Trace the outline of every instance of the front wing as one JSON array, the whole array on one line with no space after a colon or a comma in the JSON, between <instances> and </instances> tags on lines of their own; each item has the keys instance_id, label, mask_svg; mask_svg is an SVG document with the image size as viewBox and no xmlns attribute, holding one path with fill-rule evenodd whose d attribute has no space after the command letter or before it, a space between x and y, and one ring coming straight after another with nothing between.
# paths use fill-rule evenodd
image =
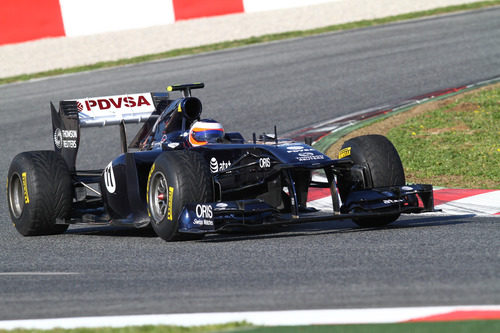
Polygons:
<instances>
[{"instance_id":1,"label":"front wing","mask_svg":"<svg viewBox=\"0 0 500 333\"><path fill-rule=\"evenodd\" d=\"M234 227L256 227L272 225L303 223L359 218L372 218L392 216L403 213L418 213L434 211L433 196L433 190L432 185L417 185L398 186L354 191L349 195L339 211L333 210L333 214L325 215L312 214L307 212L297 214L283 213L263 201L258 199L191 204L185 206L179 218L179 233L211 233ZM332 208L336 204L332 202Z\"/></svg>"}]
</instances>

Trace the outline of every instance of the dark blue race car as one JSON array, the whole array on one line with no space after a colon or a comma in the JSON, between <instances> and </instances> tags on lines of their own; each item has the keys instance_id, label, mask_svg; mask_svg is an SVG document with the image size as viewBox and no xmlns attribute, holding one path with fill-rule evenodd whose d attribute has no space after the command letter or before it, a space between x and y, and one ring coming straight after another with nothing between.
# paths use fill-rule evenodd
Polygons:
<instances>
[{"instance_id":1,"label":"dark blue race car","mask_svg":"<svg viewBox=\"0 0 500 333\"><path fill-rule=\"evenodd\" d=\"M361 227L379 227L394 222L401 214L434 211L432 185L406 185L403 167L396 149L387 138L377 135L360 136L345 142L337 159L332 159L306 144L278 138L276 134L254 136L248 143L239 132L225 132L221 124L214 120L201 118L202 105L199 99L191 96L191 90L205 87L202 83L169 86L166 93L143 93L60 101L58 110L51 104L54 150L22 152L13 159L8 174L7 193L10 215L17 230L25 236L62 233L73 223L128 225L140 228L150 225L164 241L199 238L206 234L234 228L351 219ZM123 153L111 161L103 170L76 170L76 160L82 127L119 126ZM330 189L331 213L325 214L307 206L308 191L313 187ZM144 123L134 139L127 143L125 123ZM170 93L179 91L183 97L171 100ZM312 174L321 174L324 181L315 180Z\"/></svg>"}]
</instances>

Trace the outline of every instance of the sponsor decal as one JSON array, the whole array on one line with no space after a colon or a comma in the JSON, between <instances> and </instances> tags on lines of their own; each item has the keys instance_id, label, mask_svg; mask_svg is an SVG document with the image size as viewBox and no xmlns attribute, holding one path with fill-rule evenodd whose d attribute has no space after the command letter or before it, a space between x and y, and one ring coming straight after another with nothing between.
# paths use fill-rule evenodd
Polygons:
<instances>
[{"instance_id":1,"label":"sponsor decal","mask_svg":"<svg viewBox=\"0 0 500 333\"><path fill-rule=\"evenodd\" d=\"M205 225L212 226L213 224L213 216L212 205L198 204L195 209L196 217L193 221L193 224L198 225Z\"/></svg>"},{"instance_id":2,"label":"sponsor decal","mask_svg":"<svg viewBox=\"0 0 500 333\"><path fill-rule=\"evenodd\" d=\"M169 187L168 190L168 203L167 218L168 220L173 221L173 197L174 189L173 187Z\"/></svg>"},{"instance_id":3,"label":"sponsor decal","mask_svg":"<svg viewBox=\"0 0 500 333\"><path fill-rule=\"evenodd\" d=\"M76 139L77 137L77 131L75 130L61 130L63 139L69 139L67 138Z\"/></svg>"},{"instance_id":4,"label":"sponsor decal","mask_svg":"<svg viewBox=\"0 0 500 333\"><path fill-rule=\"evenodd\" d=\"M200 219L196 218L193 220L193 224L198 225L202 225L213 226L213 220L204 219Z\"/></svg>"},{"instance_id":5,"label":"sponsor decal","mask_svg":"<svg viewBox=\"0 0 500 333\"><path fill-rule=\"evenodd\" d=\"M78 135L76 130L62 130L58 128L54 131L54 133L53 137L55 146L59 149L66 148L72 149L76 149L77 147L77 139Z\"/></svg>"},{"instance_id":6,"label":"sponsor decal","mask_svg":"<svg viewBox=\"0 0 500 333\"><path fill-rule=\"evenodd\" d=\"M270 168L271 166L271 161L269 157L264 157L266 158L259 158L259 167L262 169L266 168Z\"/></svg>"},{"instance_id":7,"label":"sponsor decal","mask_svg":"<svg viewBox=\"0 0 500 333\"><path fill-rule=\"evenodd\" d=\"M304 147L300 145L291 145L286 147L287 151L300 151L304 150Z\"/></svg>"},{"instance_id":8,"label":"sponsor decal","mask_svg":"<svg viewBox=\"0 0 500 333\"><path fill-rule=\"evenodd\" d=\"M222 203L217 203L216 206L216 208L221 209L227 208L228 206L228 204L226 203L220 202Z\"/></svg>"},{"instance_id":9,"label":"sponsor decal","mask_svg":"<svg viewBox=\"0 0 500 333\"><path fill-rule=\"evenodd\" d=\"M214 173L218 172L218 163L216 158L214 157L212 157L210 161L210 169L212 173Z\"/></svg>"},{"instance_id":10,"label":"sponsor decal","mask_svg":"<svg viewBox=\"0 0 500 333\"><path fill-rule=\"evenodd\" d=\"M139 94L121 95L101 97L95 97L73 100L76 101L79 112L80 124L84 127L89 124L101 124L105 125L107 120L120 120L124 119L140 121L156 110L150 93Z\"/></svg>"},{"instance_id":11,"label":"sponsor decal","mask_svg":"<svg viewBox=\"0 0 500 333\"><path fill-rule=\"evenodd\" d=\"M287 145L286 147L287 153L292 154L308 152L317 152L315 149L307 146L300 145L294 144L296 145Z\"/></svg>"},{"instance_id":12,"label":"sponsor decal","mask_svg":"<svg viewBox=\"0 0 500 333\"><path fill-rule=\"evenodd\" d=\"M56 145L57 149L61 149L62 147L62 133L60 129L58 127L54 132L54 136L53 136L55 147Z\"/></svg>"},{"instance_id":13,"label":"sponsor decal","mask_svg":"<svg viewBox=\"0 0 500 333\"><path fill-rule=\"evenodd\" d=\"M339 154L338 158L340 159L351 155L351 147L347 147L343 149L339 152Z\"/></svg>"},{"instance_id":14,"label":"sponsor decal","mask_svg":"<svg viewBox=\"0 0 500 333\"><path fill-rule=\"evenodd\" d=\"M402 199L387 199L383 200L383 203L386 204L392 204L404 202L404 200Z\"/></svg>"},{"instance_id":15,"label":"sponsor decal","mask_svg":"<svg viewBox=\"0 0 500 333\"><path fill-rule=\"evenodd\" d=\"M316 155L312 154L314 155L301 156L297 156L296 159L301 162L306 161L322 160L326 157L323 155Z\"/></svg>"},{"instance_id":16,"label":"sponsor decal","mask_svg":"<svg viewBox=\"0 0 500 333\"><path fill-rule=\"evenodd\" d=\"M225 170L231 166L231 162L230 161L224 162L226 161L223 161L219 163L219 171L221 171Z\"/></svg>"},{"instance_id":17,"label":"sponsor decal","mask_svg":"<svg viewBox=\"0 0 500 333\"><path fill-rule=\"evenodd\" d=\"M297 154L299 155L297 156L304 157L312 156L315 154L311 152L302 152Z\"/></svg>"},{"instance_id":18,"label":"sponsor decal","mask_svg":"<svg viewBox=\"0 0 500 333\"><path fill-rule=\"evenodd\" d=\"M114 193L116 190L116 183L114 175L113 167L112 166L112 162L110 162L106 167L104 171L104 175L103 175L106 188L109 193Z\"/></svg>"},{"instance_id":19,"label":"sponsor decal","mask_svg":"<svg viewBox=\"0 0 500 333\"><path fill-rule=\"evenodd\" d=\"M216 158L214 157L212 157L210 161L210 171L213 173L219 172L225 170L231 166L231 162L229 161L225 162L227 161L218 162Z\"/></svg>"},{"instance_id":20,"label":"sponsor decal","mask_svg":"<svg viewBox=\"0 0 500 333\"><path fill-rule=\"evenodd\" d=\"M80 111L90 111L94 112L98 111L107 110L113 112L123 108L140 108L146 106L151 106L153 105L151 97L149 94L135 94L133 95L113 96L94 98L90 98L77 100L77 106Z\"/></svg>"},{"instance_id":21,"label":"sponsor decal","mask_svg":"<svg viewBox=\"0 0 500 333\"><path fill-rule=\"evenodd\" d=\"M24 194L24 198L25 204L29 204L30 201L29 198L27 183L27 176L26 172L23 172L22 175L23 190Z\"/></svg>"},{"instance_id":22,"label":"sponsor decal","mask_svg":"<svg viewBox=\"0 0 500 333\"><path fill-rule=\"evenodd\" d=\"M76 149L77 147L76 140L66 140L64 141L63 142L63 147L65 148Z\"/></svg>"},{"instance_id":23,"label":"sponsor decal","mask_svg":"<svg viewBox=\"0 0 500 333\"><path fill-rule=\"evenodd\" d=\"M197 218L206 218L210 219L213 218L212 206L211 205L197 204L195 209Z\"/></svg>"}]
</instances>

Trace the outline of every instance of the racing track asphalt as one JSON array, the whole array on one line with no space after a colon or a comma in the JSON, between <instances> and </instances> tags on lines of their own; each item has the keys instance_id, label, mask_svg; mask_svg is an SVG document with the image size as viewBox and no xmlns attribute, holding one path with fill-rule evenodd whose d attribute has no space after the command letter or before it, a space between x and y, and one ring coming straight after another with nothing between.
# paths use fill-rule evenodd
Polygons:
<instances>
[{"instance_id":1,"label":"racing track asphalt","mask_svg":"<svg viewBox=\"0 0 500 333\"><path fill-rule=\"evenodd\" d=\"M497 218L465 216L419 216L403 218L388 228L377 230L359 230L350 222L312 224L271 230L267 233L210 236L199 242L167 243L145 232L104 227L72 227L65 235L25 238L19 235L11 225L3 190L0 201L0 319L38 318L95 315L262 310L475 304L500 304L500 261L498 251L500 228ZM273 123L283 132L366 108L392 103L425 93L485 79L500 74L500 7L377 27L260 45L238 49L9 85L0 87L0 162L1 178L5 181L9 163L17 152L51 148L51 130L48 101L79 97L162 90L166 84L205 81L206 89L194 92L204 103L204 116L219 119L229 131L241 130L248 138L252 132L272 131ZM116 127L83 131L79 164L81 168L104 167L119 148Z\"/></svg>"}]
</instances>

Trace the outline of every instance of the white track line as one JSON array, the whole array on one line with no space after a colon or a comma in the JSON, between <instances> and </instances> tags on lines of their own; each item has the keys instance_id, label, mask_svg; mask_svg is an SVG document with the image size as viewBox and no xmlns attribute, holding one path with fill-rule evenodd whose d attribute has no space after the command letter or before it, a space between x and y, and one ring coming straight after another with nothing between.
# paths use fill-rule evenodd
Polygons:
<instances>
[{"instance_id":1,"label":"white track line","mask_svg":"<svg viewBox=\"0 0 500 333\"><path fill-rule=\"evenodd\" d=\"M77 275L81 273L73 272L0 272L0 276L56 276L73 275Z\"/></svg>"},{"instance_id":2,"label":"white track line","mask_svg":"<svg viewBox=\"0 0 500 333\"><path fill-rule=\"evenodd\" d=\"M355 309L296 310L288 311L265 311L243 312L170 314L136 315L91 317L60 318L48 319L14 320L0 321L0 329L12 329L16 328L33 329L52 329L57 327L68 329L84 327L88 328L101 327L118 327L152 325L197 326L201 325L220 324L245 321L254 325L263 326L285 326L343 324L388 323L406 322L413 319L459 311L500 311L500 304L490 306L447 306L391 308Z\"/></svg>"}]
</instances>

